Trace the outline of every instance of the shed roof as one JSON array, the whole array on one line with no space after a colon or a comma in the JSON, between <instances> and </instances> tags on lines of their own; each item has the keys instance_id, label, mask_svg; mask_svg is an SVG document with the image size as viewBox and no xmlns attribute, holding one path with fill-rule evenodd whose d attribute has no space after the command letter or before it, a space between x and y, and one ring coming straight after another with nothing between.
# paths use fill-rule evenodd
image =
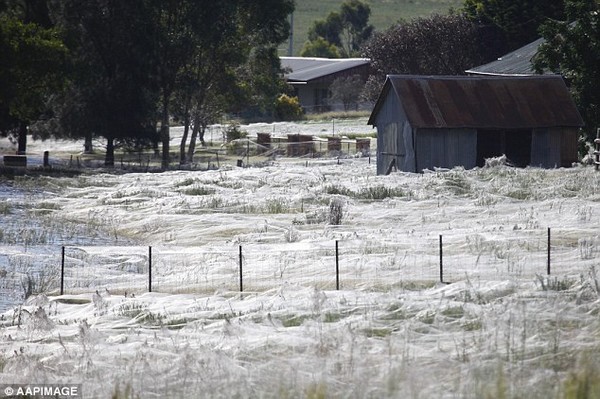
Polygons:
<instances>
[{"instance_id":1,"label":"shed roof","mask_svg":"<svg viewBox=\"0 0 600 399\"><path fill-rule=\"evenodd\" d=\"M508 129L554 127L583 127L583 121L561 76L551 75L521 77L459 76L429 76L389 75L368 122L371 126L375 124L376 116L390 89L399 97L410 124L416 128L473 128Z\"/></svg>"},{"instance_id":2,"label":"shed roof","mask_svg":"<svg viewBox=\"0 0 600 399\"><path fill-rule=\"evenodd\" d=\"M538 51L539 46L546 41L542 38L532 42L491 62L465 71L468 74L494 75L501 76L530 76L536 74L532 65L532 61Z\"/></svg>"},{"instance_id":3,"label":"shed roof","mask_svg":"<svg viewBox=\"0 0 600 399\"><path fill-rule=\"evenodd\" d=\"M360 58L333 59L323 58L301 57L280 57L283 69L287 69L291 72L284 74L289 84L303 84L313 80L331 75L360 66L369 65L370 59Z\"/></svg>"}]
</instances>

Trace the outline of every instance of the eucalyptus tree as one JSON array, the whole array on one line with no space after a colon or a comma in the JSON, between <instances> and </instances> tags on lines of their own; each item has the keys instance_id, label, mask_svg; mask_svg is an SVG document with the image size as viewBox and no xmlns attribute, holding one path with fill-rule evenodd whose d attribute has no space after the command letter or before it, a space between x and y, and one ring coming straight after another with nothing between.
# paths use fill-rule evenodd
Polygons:
<instances>
[{"instance_id":1,"label":"eucalyptus tree","mask_svg":"<svg viewBox=\"0 0 600 399\"><path fill-rule=\"evenodd\" d=\"M203 142L203 135L208 124L216 122L223 113L239 111L244 107L257 106L264 109L269 107L269 100L264 99L271 97L271 105L282 88L281 70L275 46L287 39L289 31L288 15L293 11L294 4L293 0L268 0L258 3L251 0L234 0L226 2L199 1L203 4L192 25L193 34L190 38L191 49L173 80L173 88L183 99L184 119L193 125L187 156L185 151L188 135L184 133L180 146L180 163L191 162L197 139ZM163 118L167 117L168 113L164 106L166 99L163 95ZM167 131L161 131L165 140L163 144L163 157L166 143Z\"/></svg>"},{"instance_id":2,"label":"eucalyptus tree","mask_svg":"<svg viewBox=\"0 0 600 399\"><path fill-rule=\"evenodd\" d=\"M151 140L156 133L155 122L156 91L153 78L153 67L149 55L154 51L148 38L154 31L146 17L148 10L145 0L65 0L61 5L59 22L66 33L66 42L72 49L72 72L67 96L62 97L63 103L57 106L61 132L72 137L85 137L89 132L106 139L105 165L114 166L115 143L136 140Z\"/></svg>"},{"instance_id":3,"label":"eucalyptus tree","mask_svg":"<svg viewBox=\"0 0 600 399\"><path fill-rule=\"evenodd\" d=\"M468 18L478 25L478 36L483 40L486 47L488 61L522 46L539 38L540 34L539 29L542 24L549 19L562 19L564 15L564 0L464 0L463 10Z\"/></svg>"},{"instance_id":4,"label":"eucalyptus tree","mask_svg":"<svg viewBox=\"0 0 600 399\"><path fill-rule=\"evenodd\" d=\"M14 10L4 8L4 12L0 17L0 133L16 137L18 145L17 149L18 153L26 153L28 127L44 116L49 98L52 94L62 89L64 85L64 66L68 52L57 30L51 27L45 28L32 21L30 17L21 16Z\"/></svg>"},{"instance_id":5,"label":"eucalyptus tree","mask_svg":"<svg viewBox=\"0 0 600 399\"><path fill-rule=\"evenodd\" d=\"M538 53L534 59L534 66L539 73L548 70L561 74L569 84L571 91L586 124L584 128L586 139L591 141L595 136L597 128L600 128L600 2L593 0L566 0L565 9L565 18L561 20L549 20L542 26L541 31L545 41L540 47Z\"/></svg>"},{"instance_id":6,"label":"eucalyptus tree","mask_svg":"<svg viewBox=\"0 0 600 399\"><path fill-rule=\"evenodd\" d=\"M336 47L341 55L345 57L350 57L358 55L362 46L371 36L375 28L368 23L371 13L370 6L366 3L359 0L347 0L341 4L339 12L335 11L329 13L325 19L315 21L309 30L308 34L309 40L304 46L302 52L305 54L327 51L327 46L324 41Z\"/></svg>"}]
</instances>

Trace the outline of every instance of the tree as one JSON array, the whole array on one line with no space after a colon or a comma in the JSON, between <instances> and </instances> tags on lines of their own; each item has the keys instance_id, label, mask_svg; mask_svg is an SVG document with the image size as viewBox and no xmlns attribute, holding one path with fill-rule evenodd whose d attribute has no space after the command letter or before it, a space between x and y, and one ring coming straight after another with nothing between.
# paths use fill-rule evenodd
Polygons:
<instances>
[{"instance_id":1,"label":"tree","mask_svg":"<svg viewBox=\"0 0 600 399\"><path fill-rule=\"evenodd\" d=\"M554 19L562 18L564 14L564 0L549 1L545 0L465 0L463 9L467 17L478 25L478 36L482 38L483 50L487 50L486 61L491 61L499 56L507 53L539 38L539 26L549 18Z\"/></svg>"},{"instance_id":2,"label":"tree","mask_svg":"<svg viewBox=\"0 0 600 399\"><path fill-rule=\"evenodd\" d=\"M566 19L562 21L550 20L543 25L541 31L545 41L540 47L534 61L534 68L540 73L546 70L562 74L566 80L586 124L585 129L587 139L591 141L595 134L595 128L600 127L600 8L597 1L591 0L567 0L565 7Z\"/></svg>"},{"instance_id":3,"label":"tree","mask_svg":"<svg viewBox=\"0 0 600 399\"><path fill-rule=\"evenodd\" d=\"M217 2L182 0L148 0L149 6L149 21L153 28L151 39L153 49L150 53L155 70L156 83L159 89L160 107L160 140L162 144L162 168L167 169L170 163L170 124L172 95L177 89L177 80L188 59L193 52L197 44L193 39L211 34L210 28L219 33L222 22L219 10L226 8L229 2Z\"/></svg>"},{"instance_id":4,"label":"tree","mask_svg":"<svg viewBox=\"0 0 600 399\"><path fill-rule=\"evenodd\" d=\"M330 87L330 100L333 102L338 101L342 103L345 111L348 111L351 107L358 108L358 103L364 84L359 74L346 77L337 77L332 83Z\"/></svg>"},{"instance_id":5,"label":"tree","mask_svg":"<svg viewBox=\"0 0 600 399\"><path fill-rule=\"evenodd\" d=\"M314 53L314 49L326 50L328 46L324 43L337 47L339 53L345 57L350 57L358 55L361 47L371 36L374 30L373 26L368 23L371 11L369 5L358 0L348 0L341 4L340 12L332 12L327 16L325 20L319 20L315 21L309 30L309 40L304 46L302 53Z\"/></svg>"},{"instance_id":6,"label":"tree","mask_svg":"<svg viewBox=\"0 0 600 399\"><path fill-rule=\"evenodd\" d=\"M203 143L204 132L209 123L215 123L224 111L239 111L243 105L261 108L265 111L272 112L275 97L284 86L281 76L281 67L275 47L288 37L289 26L287 17L293 10L294 4L292 0L268 0L260 3L250 0L238 0L227 2L210 2L210 8L204 7L200 17L205 18L194 21L200 28L192 38L193 50L188 54L184 69L194 83L181 89L190 91L189 120L193 126L187 155L184 153L188 136L184 133L180 146L180 162L191 162L197 137Z\"/></svg>"},{"instance_id":7,"label":"tree","mask_svg":"<svg viewBox=\"0 0 600 399\"><path fill-rule=\"evenodd\" d=\"M375 101L387 74L459 75L464 74L464 70L481 63L481 58L475 25L464 16L457 14L449 15L435 15L425 18L417 18L409 22L402 22L381 33L376 34L363 49L363 55L371 60L371 66L374 73L369 77L366 87L366 100Z\"/></svg>"},{"instance_id":8,"label":"tree","mask_svg":"<svg viewBox=\"0 0 600 399\"><path fill-rule=\"evenodd\" d=\"M309 57L332 58L340 58L340 53L337 47L333 44L332 44L322 37L318 37L311 41L307 41L304 45L301 51L300 55L303 57Z\"/></svg>"},{"instance_id":9,"label":"tree","mask_svg":"<svg viewBox=\"0 0 600 399\"><path fill-rule=\"evenodd\" d=\"M68 42L73 51L73 73L68 97L62 97L63 102L56 106L61 131L72 137L82 137L90 133L106 138L105 166L114 166L115 144L150 142L156 134L155 121L156 97L152 77L153 66L148 56L153 49L149 40L154 29L148 22L148 9L144 0L133 0L125 2L97 0L69 0L64 2L61 11L61 23L68 36Z\"/></svg>"},{"instance_id":10,"label":"tree","mask_svg":"<svg viewBox=\"0 0 600 399\"><path fill-rule=\"evenodd\" d=\"M344 52L347 56L353 56L358 54L362 46L372 35L374 27L368 23L371 11L369 5L358 0L348 0L341 5L342 26L343 28L341 34L344 39L342 41Z\"/></svg>"},{"instance_id":11,"label":"tree","mask_svg":"<svg viewBox=\"0 0 600 399\"><path fill-rule=\"evenodd\" d=\"M343 29L343 20L341 14L337 12L331 12L326 18L325 20L316 20L309 29L308 36L309 41L314 41L321 39L332 45L340 48L342 47L342 43L340 35Z\"/></svg>"},{"instance_id":12,"label":"tree","mask_svg":"<svg viewBox=\"0 0 600 399\"><path fill-rule=\"evenodd\" d=\"M0 132L6 135L11 134L17 136L18 146L18 153L26 153L28 127L45 113L48 98L53 92L60 91L64 84L64 68L67 51L56 29L48 28L43 28L33 23L26 23L14 17L0 16L0 77Z\"/></svg>"}]
</instances>

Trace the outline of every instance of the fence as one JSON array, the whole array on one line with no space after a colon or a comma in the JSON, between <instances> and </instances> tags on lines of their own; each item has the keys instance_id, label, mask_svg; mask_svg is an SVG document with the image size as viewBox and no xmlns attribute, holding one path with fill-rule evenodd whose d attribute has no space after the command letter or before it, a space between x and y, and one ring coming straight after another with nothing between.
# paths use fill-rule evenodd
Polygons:
<instances>
[{"instance_id":1,"label":"fence","mask_svg":"<svg viewBox=\"0 0 600 399\"><path fill-rule=\"evenodd\" d=\"M316 287L327 290L342 289L361 289L384 290L408 284L444 282L449 283L460 280L529 279L547 275L560 276L579 275L600 264L596 258L600 250L600 238L595 230L549 229L456 233L441 235L407 233L393 241L373 240L345 240L316 243L252 244L222 248L162 247L111 247L101 246L30 247L24 252L15 251L0 256L0 292L5 303L21 300L29 294L42 291L54 294L76 294L105 290L120 294L137 294L149 291L172 293L206 293L240 291L263 291L291 284Z\"/></svg>"}]
</instances>

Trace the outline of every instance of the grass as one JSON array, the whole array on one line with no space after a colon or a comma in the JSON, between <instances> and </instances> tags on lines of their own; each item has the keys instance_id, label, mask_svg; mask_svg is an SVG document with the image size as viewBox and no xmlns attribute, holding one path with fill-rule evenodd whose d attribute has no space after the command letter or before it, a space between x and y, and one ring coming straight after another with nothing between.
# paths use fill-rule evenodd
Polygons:
<instances>
[{"instance_id":1,"label":"grass","mask_svg":"<svg viewBox=\"0 0 600 399\"><path fill-rule=\"evenodd\" d=\"M462 5L464 0L367 0L371 10L370 23L374 26L376 31L382 31L388 28L400 20L408 20L418 17L428 16L433 13L447 14L450 8L459 9ZM342 1L336 0L305 0L296 2L296 9L294 13L294 30L293 55L298 56L308 36L308 30L315 20L325 19L330 12L339 11ZM280 47L280 55L287 55L289 43L285 42Z\"/></svg>"},{"instance_id":2,"label":"grass","mask_svg":"<svg viewBox=\"0 0 600 399\"><path fill-rule=\"evenodd\" d=\"M201 186L194 186L196 187L189 188L183 191L184 195L196 196L200 196L211 195L215 193L215 189L209 187Z\"/></svg>"},{"instance_id":3,"label":"grass","mask_svg":"<svg viewBox=\"0 0 600 399\"><path fill-rule=\"evenodd\" d=\"M340 185L332 184L324 187L324 192L329 195L341 195L360 200L372 201L381 200L388 198L405 197L406 193L401 187L392 187L381 185L368 186L355 191Z\"/></svg>"}]
</instances>

